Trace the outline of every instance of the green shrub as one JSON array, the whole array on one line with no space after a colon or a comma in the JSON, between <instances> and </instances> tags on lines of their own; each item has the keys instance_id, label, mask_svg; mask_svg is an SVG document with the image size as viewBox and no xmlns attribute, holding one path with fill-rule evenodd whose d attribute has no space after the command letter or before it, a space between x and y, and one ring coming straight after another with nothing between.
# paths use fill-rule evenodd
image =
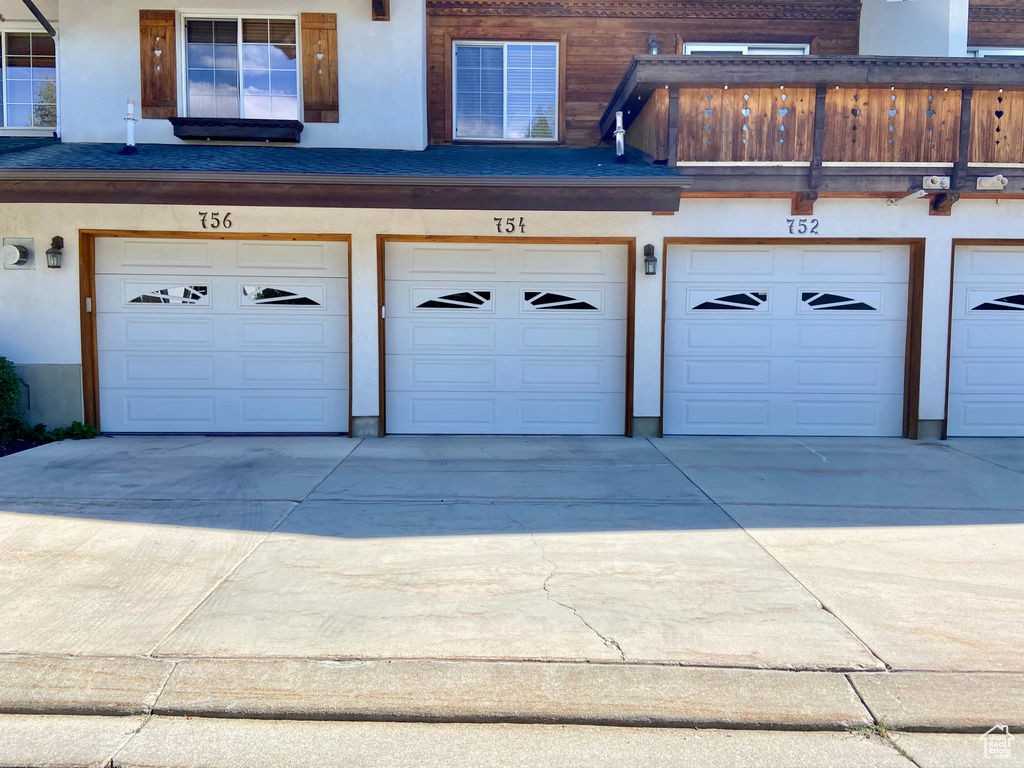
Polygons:
<instances>
[{"instance_id":1,"label":"green shrub","mask_svg":"<svg viewBox=\"0 0 1024 768\"><path fill-rule=\"evenodd\" d=\"M20 410L21 385L12 363L0 355L0 419L16 417Z\"/></svg>"},{"instance_id":2,"label":"green shrub","mask_svg":"<svg viewBox=\"0 0 1024 768\"><path fill-rule=\"evenodd\" d=\"M0 446L17 441L25 441L31 443L48 443L68 439L88 439L98 436L98 431L95 427L76 421L69 426L48 430L44 424L31 425L22 418L20 407L21 384L12 364L5 357L0 357Z\"/></svg>"}]
</instances>

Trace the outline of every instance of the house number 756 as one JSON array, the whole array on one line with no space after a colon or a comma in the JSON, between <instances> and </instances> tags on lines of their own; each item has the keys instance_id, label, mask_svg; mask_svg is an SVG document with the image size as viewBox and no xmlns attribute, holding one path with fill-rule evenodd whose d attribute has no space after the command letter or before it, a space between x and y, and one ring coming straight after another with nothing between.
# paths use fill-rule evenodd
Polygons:
<instances>
[{"instance_id":1,"label":"house number 756","mask_svg":"<svg viewBox=\"0 0 1024 768\"><path fill-rule=\"evenodd\" d=\"M524 217L520 216L517 223L514 217L509 217L505 218L499 217L494 217L493 221L495 221L496 229L499 234L504 233L511 234L516 232L517 228L521 234L525 232L525 222Z\"/></svg>"},{"instance_id":2,"label":"house number 756","mask_svg":"<svg viewBox=\"0 0 1024 768\"><path fill-rule=\"evenodd\" d=\"M230 220L231 212L221 215L220 212L199 212L201 223L203 229L221 229L219 228L230 229L234 223Z\"/></svg>"}]
</instances>

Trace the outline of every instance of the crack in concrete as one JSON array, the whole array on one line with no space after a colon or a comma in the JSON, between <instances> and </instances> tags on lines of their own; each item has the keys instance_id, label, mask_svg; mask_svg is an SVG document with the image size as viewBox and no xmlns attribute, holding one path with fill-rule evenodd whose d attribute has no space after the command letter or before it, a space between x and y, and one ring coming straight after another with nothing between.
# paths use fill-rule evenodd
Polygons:
<instances>
[{"instance_id":1,"label":"crack in concrete","mask_svg":"<svg viewBox=\"0 0 1024 768\"><path fill-rule=\"evenodd\" d=\"M551 602L570 611L591 631L597 636L606 647L613 649L619 654L621 662L627 661L624 651L619 643L612 638L604 635L586 620L580 613L576 606L567 604L560 601L553 596L549 588L549 583L558 570L558 566L547 554L545 550L536 539L535 534L527 529L522 523L506 513L506 517L512 522L517 525L525 532L529 534L532 544L540 552L542 559L551 566L551 570L541 586L547 599Z\"/></svg>"},{"instance_id":2,"label":"crack in concrete","mask_svg":"<svg viewBox=\"0 0 1024 768\"><path fill-rule=\"evenodd\" d=\"M794 438L790 437L789 439L793 442L802 446L820 458L824 462L840 468L845 468L838 464L834 464L825 456L805 443Z\"/></svg>"}]
</instances>

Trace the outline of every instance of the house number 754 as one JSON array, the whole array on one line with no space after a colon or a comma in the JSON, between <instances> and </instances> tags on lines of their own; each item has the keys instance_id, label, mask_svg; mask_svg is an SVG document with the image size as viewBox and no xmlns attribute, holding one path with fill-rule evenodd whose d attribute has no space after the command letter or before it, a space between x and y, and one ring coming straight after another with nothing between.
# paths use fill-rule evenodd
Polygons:
<instances>
[{"instance_id":1,"label":"house number 754","mask_svg":"<svg viewBox=\"0 0 1024 768\"><path fill-rule=\"evenodd\" d=\"M499 217L494 217L493 221L495 221L496 229L499 234L504 233L510 234L515 233L518 228L520 234L525 233L525 222L524 217L520 216L517 223L514 216L505 218Z\"/></svg>"},{"instance_id":2,"label":"house number 754","mask_svg":"<svg viewBox=\"0 0 1024 768\"><path fill-rule=\"evenodd\" d=\"M230 220L231 212L221 215L220 212L199 212L201 223L203 229L221 229L219 228L230 229L234 223Z\"/></svg>"}]
</instances>

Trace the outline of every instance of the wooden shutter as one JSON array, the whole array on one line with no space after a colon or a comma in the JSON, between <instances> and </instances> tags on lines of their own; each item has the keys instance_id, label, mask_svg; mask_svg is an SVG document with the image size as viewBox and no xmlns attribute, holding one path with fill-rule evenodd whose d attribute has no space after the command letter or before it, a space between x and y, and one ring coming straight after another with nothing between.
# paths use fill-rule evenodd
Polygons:
<instances>
[{"instance_id":1,"label":"wooden shutter","mask_svg":"<svg viewBox=\"0 0 1024 768\"><path fill-rule=\"evenodd\" d=\"M162 119L177 116L176 46L175 35L175 11L140 10L141 118Z\"/></svg>"},{"instance_id":2,"label":"wooden shutter","mask_svg":"<svg viewBox=\"0 0 1024 768\"><path fill-rule=\"evenodd\" d=\"M302 69L303 84L304 122L339 123L339 98L337 64L337 28L336 13L302 13L301 20Z\"/></svg>"}]
</instances>

